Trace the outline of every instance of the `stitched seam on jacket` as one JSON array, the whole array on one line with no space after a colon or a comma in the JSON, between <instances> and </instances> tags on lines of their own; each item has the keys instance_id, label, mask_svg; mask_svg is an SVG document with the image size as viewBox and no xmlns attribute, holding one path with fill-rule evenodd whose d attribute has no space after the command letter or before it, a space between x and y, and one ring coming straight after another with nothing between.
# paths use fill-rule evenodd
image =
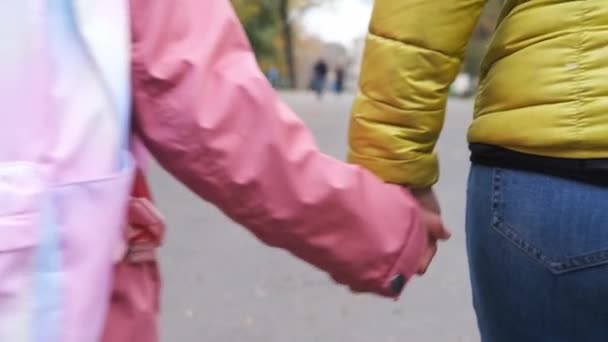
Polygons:
<instances>
[{"instance_id":1,"label":"stitched seam on jacket","mask_svg":"<svg viewBox=\"0 0 608 342\"><path fill-rule=\"evenodd\" d=\"M351 153L352 158L362 162L368 161L376 163L381 162L387 162L391 164L398 163L401 165L406 164L418 163L436 155L432 152L428 153L427 152L409 151L408 150L408 154L414 155L415 157L405 159L400 156L396 158L373 156L357 153Z\"/></svg>"},{"instance_id":2,"label":"stitched seam on jacket","mask_svg":"<svg viewBox=\"0 0 608 342\"><path fill-rule=\"evenodd\" d=\"M434 52L440 55L449 59L456 59L459 63L463 58L462 54L455 55L451 55L442 51L423 46L409 41L400 40L396 38L390 37L374 32L370 30L369 33L369 37L372 38L381 40L398 45L404 46L408 46L423 50Z\"/></svg>"},{"instance_id":3,"label":"stitched seam on jacket","mask_svg":"<svg viewBox=\"0 0 608 342\"><path fill-rule=\"evenodd\" d=\"M576 68L573 72L573 81L576 101L573 104L575 108L574 119L574 125L573 129L574 133L574 144L579 145L584 141L581 138L582 129L581 124L581 119L584 114L584 85L583 87L584 77L581 64L583 60L584 54L583 44L585 43L585 35L584 30L581 26L586 20L587 12L584 2L579 2L580 10L579 16L580 18L578 30L578 40L575 49L575 60L573 64Z\"/></svg>"},{"instance_id":4,"label":"stitched seam on jacket","mask_svg":"<svg viewBox=\"0 0 608 342\"><path fill-rule=\"evenodd\" d=\"M373 125L375 126L372 130L378 131L377 126L395 128L396 126L402 133L404 129L410 131L415 131L416 125L396 125L391 123L387 123L379 120L362 116L358 116L354 115L357 122L364 122L367 124ZM432 153L437 143L439 134L436 134L437 137L431 140L423 141L419 139L412 139L412 134L408 134L406 138L402 135L398 135L398 139L408 145L416 145L420 146L427 145L431 145L430 151L420 151L419 149L415 149L422 154ZM373 144L368 141L366 141L365 146L377 146L386 148L385 144L381 143ZM351 138L351 141L370 140L365 138ZM424 133L416 132L416 134L429 134L428 132ZM366 128L365 131L369 132L369 129ZM386 133L383 137L387 137ZM394 135L389 135L392 137Z\"/></svg>"},{"instance_id":5,"label":"stitched seam on jacket","mask_svg":"<svg viewBox=\"0 0 608 342\"><path fill-rule=\"evenodd\" d=\"M378 103L385 105L398 111L405 112L403 111L412 112L433 112L438 111L440 112L445 110L445 104L446 100L442 94L444 106L437 108L432 108L418 109L401 107L401 106L393 104L387 101L373 96L362 86L360 86L360 94L361 96ZM398 96L401 98L406 98L404 97Z\"/></svg>"},{"instance_id":6,"label":"stitched seam on jacket","mask_svg":"<svg viewBox=\"0 0 608 342\"><path fill-rule=\"evenodd\" d=\"M496 110L490 111L484 111L480 108L477 112L478 116L482 116L489 115L497 113L501 113L501 114L518 111L524 109L529 109L538 107L551 106L560 105L558 106L567 105L576 105L578 101L578 97L574 99L562 100L557 99L554 101L545 101L541 103L522 105L516 107L505 109Z\"/></svg>"}]
</instances>

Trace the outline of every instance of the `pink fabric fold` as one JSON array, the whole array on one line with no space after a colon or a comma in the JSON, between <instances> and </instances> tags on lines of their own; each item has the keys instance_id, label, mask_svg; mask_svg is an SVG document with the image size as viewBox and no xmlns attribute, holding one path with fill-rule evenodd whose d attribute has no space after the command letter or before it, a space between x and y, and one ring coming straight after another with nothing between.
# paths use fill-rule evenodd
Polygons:
<instances>
[{"instance_id":1,"label":"pink fabric fold","mask_svg":"<svg viewBox=\"0 0 608 342\"><path fill-rule=\"evenodd\" d=\"M387 296L395 296L388 284L397 273L409 278L414 274L426 241L417 204L409 192L398 186L385 184L364 169L335 160L319 151L310 133L298 117L282 103L259 69L244 33L228 1L222 0L183 0L165 1L131 0L133 44L133 82L136 129L148 149L163 167L201 197L213 203L228 216L248 229L266 244L286 249L298 257L329 273L333 279L356 290L373 292Z\"/></svg>"}]
</instances>

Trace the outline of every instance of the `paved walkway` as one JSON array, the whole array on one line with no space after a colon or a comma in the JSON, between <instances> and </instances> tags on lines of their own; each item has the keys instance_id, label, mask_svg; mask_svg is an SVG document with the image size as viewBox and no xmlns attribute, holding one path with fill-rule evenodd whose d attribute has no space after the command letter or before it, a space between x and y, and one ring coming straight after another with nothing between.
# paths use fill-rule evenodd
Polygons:
<instances>
[{"instance_id":1,"label":"paved walkway","mask_svg":"<svg viewBox=\"0 0 608 342\"><path fill-rule=\"evenodd\" d=\"M264 247L247 232L227 219L214 208L200 201L158 169L152 171L152 180L157 199L170 224L168 240L162 254L165 280L164 295L163 341L172 342L477 342L478 338L471 306L464 242L464 206L466 175L468 167L465 134L472 110L470 101L453 100L450 105L443 136L439 146L442 168L442 179L437 188L443 205L445 219L454 232L453 240L443 248L427 276L412 283L398 303L369 296L356 296L335 285L324 275L281 251ZM347 95L338 98L332 94L319 103L312 95L300 93L286 93L282 96L301 116L313 131L323 151L342 159L346 153L346 132L352 97Z\"/></svg>"}]
</instances>

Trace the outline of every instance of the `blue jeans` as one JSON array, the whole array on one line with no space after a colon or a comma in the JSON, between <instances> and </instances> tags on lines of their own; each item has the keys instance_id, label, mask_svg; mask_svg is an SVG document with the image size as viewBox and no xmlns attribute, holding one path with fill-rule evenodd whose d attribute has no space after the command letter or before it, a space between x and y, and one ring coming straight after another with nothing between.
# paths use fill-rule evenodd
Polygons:
<instances>
[{"instance_id":1,"label":"blue jeans","mask_svg":"<svg viewBox=\"0 0 608 342\"><path fill-rule=\"evenodd\" d=\"M312 84L313 89L318 96L321 96L323 92L325 89L325 78L320 76L315 76L315 77L313 80L313 86Z\"/></svg>"},{"instance_id":2,"label":"blue jeans","mask_svg":"<svg viewBox=\"0 0 608 342\"><path fill-rule=\"evenodd\" d=\"M608 342L608 188L595 186L540 174L474 165L470 173L467 200L467 244L474 305L483 342Z\"/></svg>"}]
</instances>

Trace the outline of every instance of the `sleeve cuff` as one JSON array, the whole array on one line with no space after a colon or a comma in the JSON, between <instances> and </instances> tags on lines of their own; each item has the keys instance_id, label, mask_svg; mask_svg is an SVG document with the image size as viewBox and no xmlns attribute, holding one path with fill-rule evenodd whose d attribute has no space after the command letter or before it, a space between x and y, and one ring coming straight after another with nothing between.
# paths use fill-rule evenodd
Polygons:
<instances>
[{"instance_id":1,"label":"sleeve cuff","mask_svg":"<svg viewBox=\"0 0 608 342\"><path fill-rule=\"evenodd\" d=\"M419 216L404 243L400 254L392 267L382 281L382 287L385 291L384 295L398 299L406 285L417 274L419 261L423 254L427 245L427 237L426 232L423 226L423 217Z\"/></svg>"},{"instance_id":2,"label":"sleeve cuff","mask_svg":"<svg viewBox=\"0 0 608 342\"><path fill-rule=\"evenodd\" d=\"M349 162L360 165L367 169L386 182L403 185L416 189L432 187L438 180L439 174L438 159L436 153L428 154L421 154L418 158L409 160L392 160L369 157L361 155L351 151L348 158Z\"/></svg>"}]
</instances>

